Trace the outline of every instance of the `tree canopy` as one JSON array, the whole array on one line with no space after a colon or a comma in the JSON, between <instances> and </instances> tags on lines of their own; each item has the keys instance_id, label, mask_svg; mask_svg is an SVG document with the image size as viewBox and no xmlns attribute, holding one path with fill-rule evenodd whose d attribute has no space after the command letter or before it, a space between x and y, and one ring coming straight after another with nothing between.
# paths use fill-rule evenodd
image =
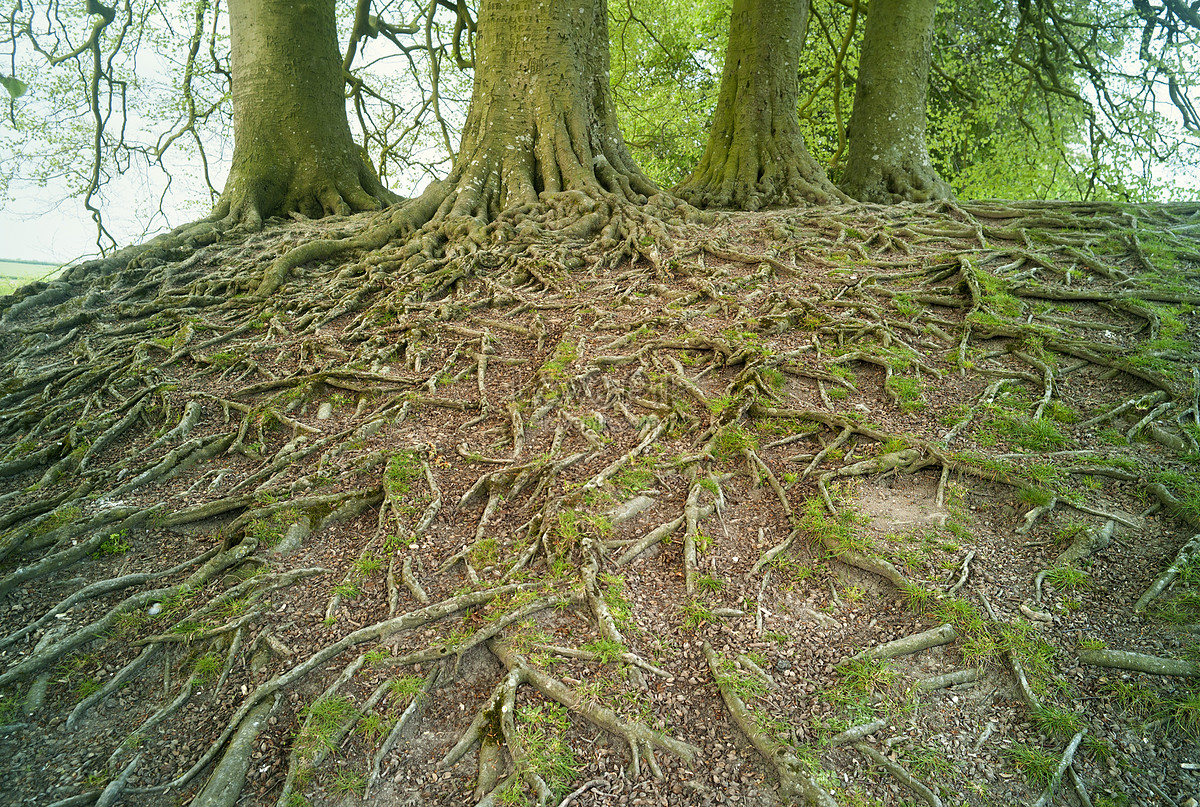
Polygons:
<instances>
[{"instance_id":1,"label":"tree canopy","mask_svg":"<svg viewBox=\"0 0 1200 807\"><path fill-rule=\"evenodd\" d=\"M1198 124L1188 93L1197 69L1195 13L1181 3L965 2L941 4L933 33L927 136L931 164L960 197L1148 199L1190 193ZM98 224L101 246L116 244L104 224L136 194L137 216L150 229L218 195L233 154L228 11L221 2L157 3L130 1L110 8L98 3L14 2L0 44L6 89L0 188L10 205L33 185L78 198ZM384 183L405 194L446 175L459 144L474 66L478 9L471 3L398 2L376 7L366 0L336 5L336 18L353 136ZM661 187L671 187L698 166L716 104L731 9L727 1L628 0L609 7L611 83L617 117L635 160ZM798 68L797 118L807 147L835 183L844 171L867 5L839 0L813 1Z\"/></svg>"}]
</instances>

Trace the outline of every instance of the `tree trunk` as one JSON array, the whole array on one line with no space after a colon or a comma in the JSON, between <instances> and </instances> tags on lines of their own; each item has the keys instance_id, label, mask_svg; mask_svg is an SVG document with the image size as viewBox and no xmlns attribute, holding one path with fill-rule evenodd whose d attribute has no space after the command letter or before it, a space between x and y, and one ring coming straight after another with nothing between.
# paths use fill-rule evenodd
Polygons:
<instances>
[{"instance_id":1,"label":"tree trunk","mask_svg":"<svg viewBox=\"0 0 1200 807\"><path fill-rule=\"evenodd\" d=\"M337 44L334 0L304 0L288 3L277 0L229 0L235 150L231 171L212 218L258 228L265 217L295 212L311 217L374 209L397 198L385 190L352 137L347 120L341 63Z\"/></svg>"},{"instance_id":2,"label":"tree trunk","mask_svg":"<svg viewBox=\"0 0 1200 807\"><path fill-rule=\"evenodd\" d=\"M792 205L806 201L823 204L844 198L807 151L797 120L798 66L807 26L809 0L734 0L720 92L706 149L697 167L676 191L696 206L731 207L753 210L770 205Z\"/></svg>"},{"instance_id":3,"label":"tree trunk","mask_svg":"<svg viewBox=\"0 0 1200 807\"><path fill-rule=\"evenodd\" d=\"M852 197L861 201L884 203L952 198L952 192L930 164L925 140L927 91L936 0L872 0L865 30L856 91L850 124L848 161L840 188Z\"/></svg>"},{"instance_id":4,"label":"tree trunk","mask_svg":"<svg viewBox=\"0 0 1200 807\"><path fill-rule=\"evenodd\" d=\"M539 204L554 207L560 218L571 219L578 234L596 233L612 220L615 209L624 203L643 204L658 188L640 172L628 152L618 126L609 86L609 59L606 0L566 3L557 0L482 0L479 13L473 93L455 167L446 181L434 184L397 216L401 224L419 227L431 219L443 226L446 237L465 235L478 242L484 228L504 210L514 211L516 219Z\"/></svg>"}]
</instances>

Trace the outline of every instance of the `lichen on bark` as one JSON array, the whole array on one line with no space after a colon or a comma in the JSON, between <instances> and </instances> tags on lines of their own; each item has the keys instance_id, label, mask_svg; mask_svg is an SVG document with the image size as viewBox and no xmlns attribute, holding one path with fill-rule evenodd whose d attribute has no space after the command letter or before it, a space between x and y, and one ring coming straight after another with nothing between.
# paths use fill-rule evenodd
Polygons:
<instances>
[{"instance_id":1,"label":"lichen on bark","mask_svg":"<svg viewBox=\"0 0 1200 807\"><path fill-rule=\"evenodd\" d=\"M622 237L619 211L632 206L675 206L637 167L626 147L618 125L609 87L607 12L605 0L574 4L537 0L486 0L480 5L473 93L456 163L448 179L430 185L422 195L399 210L394 220L404 231L435 224L438 240L477 244L486 239L489 226L506 210L509 226L566 230L582 237L599 233L614 242Z\"/></svg>"},{"instance_id":2,"label":"lichen on bark","mask_svg":"<svg viewBox=\"0 0 1200 807\"><path fill-rule=\"evenodd\" d=\"M931 165L926 144L926 100L936 0L873 0L867 20L852 115L848 130L850 151L839 188L852 197L865 202L890 203L953 198L952 191Z\"/></svg>"},{"instance_id":3,"label":"lichen on bark","mask_svg":"<svg viewBox=\"0 0 1200 807\"><path fill-rule=\"evenodd\" d=\"M693 205L705 207L729 207L752 210L774 205L789 206L807 202L825 204L846 199L808 152L797 119L797 74L809 13L809 0L735 0L731 15L729 39L718 100L706 148L697 167L675 191Z\"/></svg>"},{"instance_id":4,"label":"lichen on bark","mask_svg":"<svg viewBox=\"0 0 1200 807\"><path fill-rule=\"evenodd\" d=\"M232 81L235 143L232 166L222 194L210 218L225 225L243 225L258 229L266 217L297 213L313 218L375 209L398 199L385 189L353 139L346 114L342 72L336 37L334 0L306 0L288 4L247 0L230 0Z\"/></svg>"}]
</instances>

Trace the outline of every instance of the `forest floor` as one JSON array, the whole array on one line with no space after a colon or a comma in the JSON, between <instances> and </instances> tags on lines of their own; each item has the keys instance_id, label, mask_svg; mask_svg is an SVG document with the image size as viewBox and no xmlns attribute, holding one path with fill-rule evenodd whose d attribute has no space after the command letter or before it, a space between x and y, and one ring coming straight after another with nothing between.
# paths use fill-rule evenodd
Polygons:
<instances>
[{"instance_id":1,"label":"forest floor","mask_svg":"<svg viewBox=\"0 0 1200 807\"><path fill-rule=\"evenodd\" d=\"M550 233L427 262L397 245L298 270L267 300L253 296L266 264L299 244L361 232L372 216L279 223L197 248L84 265L0 301L0 804L43 805L397 804L760 805L784 803L1000 805L1036 803L1196 807L1200 770L1200 205L996 203L719 213L710 224L674 226L671 243L634 243L638 259L613 265L595 246Z\"/></svg>"}]
</instances>

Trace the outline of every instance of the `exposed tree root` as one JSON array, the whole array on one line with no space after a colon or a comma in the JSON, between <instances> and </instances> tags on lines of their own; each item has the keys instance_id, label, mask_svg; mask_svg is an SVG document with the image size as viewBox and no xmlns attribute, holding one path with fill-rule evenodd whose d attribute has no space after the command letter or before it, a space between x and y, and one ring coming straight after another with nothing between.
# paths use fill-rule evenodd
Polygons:
<instances>
[{"instance_id":1,"label":"exposed tree root","mask_svg":"<svg viewBox=\"0 0 1200 807\"><path fill-rule=\"evenodd\" d=\"M853 656L852 660L874 660L895 658L899 656L912 654L926 649L950 643L956 640L957 635L952 625L946 624L933 629L891 641L873 648L869 648Z\"/></svg>"},{"instance_id":2,"label":"exposed tree root","mask_svg":"<svg viewBox=\"0 0 1200 807\"><path fill-rule=\"evenodd\" d=\"M511 157L486 150L456 181L380 215L248 231L207 228L114 261L94 263L0 301L0 619L0 701L7 737L44 756L93 745L96 763L70 782L75 804L116 797L156 803L172 795L228 800L258 714L275 710L256 738L243 798L330 800L338 780L382 800L428 773L421 760L449 727L480 755L472 780L434 779L434 801L492 804L521 789L550 805L600 777L620 800L636 783L588 756L575 782L540 773L519 710L552 700L570 717L564 742L587 744L597 729L622 740L616 760L686 784L680 803L697 803L712 755L753 745L787 798L829 803L790 744L816 731L846 745L876 733L879 715L841 712L829 640L892 658L884 638L952 622L966 670L918 680L917 690L958 709L940 690L996 674L984 661L1004 655L1031 711L1062 700L1047 680L1063 662L1062 629L1077 613L1122 612L1100 586L1036 610L998 567L1034 558L1078 517L1091 527L1054 565L1089 562L1092 576L1109 581L1122 553L1096 551L1111 518L1167 568L1137 604L1142 614L1170 588L1187 607L1193 551L1173 531L1197 518L1190 459L1198 423L1186 260L1173 267L1133 241L1150 238L1125 207L989 203L932 209L837 208L771 212L739 232L685 231L691 210L642 187L606 155L615 172L571 188L560 165L558 189L498 193L488 178ZM852 516L865 496L928 485L933 510L890 535ZM340 705L328 735L341 755L301 753L323 699ZM877 782L838 776L847 799L882 793ZM1190 211L1139 209L1138 221L1185 221ZM486 702L465 734L452 704ZM731 662L695 666L704 643L718 644ZM1141 489L1166 517L1132 516ZM974 617L995 584L1003 614ZM265 276L257 256L269 250L278 260ZM1068 770L1098 764L1081 750ZM235 772L204 783L220 764Z\"/></svg>"},{"instance_id":3,"label":"exposed tree root","mask_svg":"<svg viewBox=\"0 0 1200 807\"><path fill-rule=\"evenodd\" d=\"M1159 675L1180 676L1200 676L1200 665L1190 661L1165 658L1139 653L1101 649L1085 649L1080 651L1079 656L1081 663L1136 671Z\"/></svg>"},{"instance_id":4,"label":"exposed tree root","mask_svg":"<svg viewBox=\"0 0 1200 807\"><path fill-rule=\"evenodd\" d=\"M1169 587L1186 565L1200 554L1200 534L1196 534L1182 547L1172 563L1148 588L1134 606L1134 611L1138 613L1144 612L1149 605Z\"/></svg>"},{"instance_id":5,"label":"exposed tree root","mask_svg":"<svg viewBox=\"0 0 1200 807\"><path fill-rule=\"evenodd\" d=\"M725 705L736 725L763 758L771 765L779 780L779 792L781 797L786 800L824 807L833 807L836 803L827 791L819 784L801 761L787 748L758 727L752 714L738 695L733 684L722 671L721 661L711 646L705 641L704 652L710 669L716 681Z\"/></svg>"}]
</instances>

